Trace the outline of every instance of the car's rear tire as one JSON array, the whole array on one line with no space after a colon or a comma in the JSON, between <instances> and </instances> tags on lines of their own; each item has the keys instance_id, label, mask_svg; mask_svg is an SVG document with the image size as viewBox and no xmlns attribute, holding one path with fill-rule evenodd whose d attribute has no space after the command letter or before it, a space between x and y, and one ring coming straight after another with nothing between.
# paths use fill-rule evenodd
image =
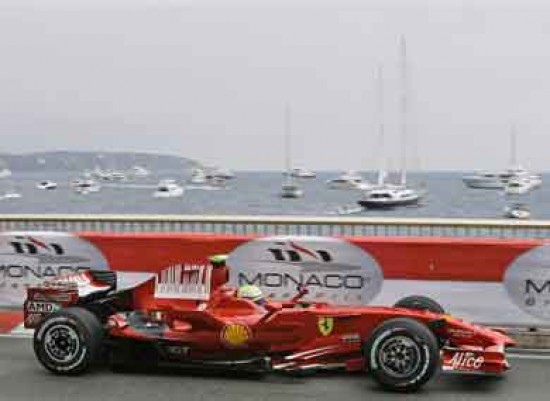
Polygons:
<instances>
[{"instance_id":1,"label":"car's rear tire","mask_svg":"<svg viewBox=\"0 0 550 401\"><path fill-rule=\"evenodd\" d=\"M441 364L437 339L431 331L424 324L408 318L396 318L384 322L375 329L365 345L365 352L366 364L376 382L386 389L403 392L409 392L416 391L434 376L439 370Z\"/></svg>"},{"instance_id":2,"label":"car's rear tire","mask_svg":"<svg viewBox=\"0 0 550 401\"><path fill-rule=\"evenodd\" d=\"M435 313L441 314L445 314L444 308L438 303L434 300L428 297L419 295L412 295L401 299L395 303L394 307L404 308L416 310L426 310Z\"/></svg>"},{"instance_id":3,"label":"car's rear tire","mask_svg":"<svg viewBox=\"0 0 550 401\"><path fill-rule=\"evenodd\" d=\"M35 331L33 344L35 353L40 363L47 369L57 374L70 375L80 374L89 370L97 363L100 358L104 332L100 322L94 314L83 308L74 307L63 309L48 316L39 324Z\"/></svg>"}]
</instances>

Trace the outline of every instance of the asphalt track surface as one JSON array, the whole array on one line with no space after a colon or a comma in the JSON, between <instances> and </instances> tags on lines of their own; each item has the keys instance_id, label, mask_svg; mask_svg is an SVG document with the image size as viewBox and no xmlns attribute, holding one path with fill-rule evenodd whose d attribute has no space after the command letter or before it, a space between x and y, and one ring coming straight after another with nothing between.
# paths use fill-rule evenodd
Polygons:
<instances>
[{"instance_id":1,"label":"asphalt track surface","mask_svg":"<svg viewBox=\"0 0 550 401\"><path fill-rule=\"evenodd\" d=\"M362 374L328 373L302 378L271 374L262 378L238 376L225 377L218 374L201 375L172 370L159 372L137 373L114 373L107 369L101 369L93 373L77 377L63 377L54 375L44 370L35 360L30 339L1 337L0 342L0 400L36 400L47 401L51 400L96 401L106 400L129 401L179 400L184 401L249 401L334 400L346 401L359 400L479 400L547 400L550 393L550 358L525 356L511 359L513 367L504 378L476 378L471 376L443 375L433 381L419 393L407 395L383 392L370 378Z\"/></svg>"}]
</instances>

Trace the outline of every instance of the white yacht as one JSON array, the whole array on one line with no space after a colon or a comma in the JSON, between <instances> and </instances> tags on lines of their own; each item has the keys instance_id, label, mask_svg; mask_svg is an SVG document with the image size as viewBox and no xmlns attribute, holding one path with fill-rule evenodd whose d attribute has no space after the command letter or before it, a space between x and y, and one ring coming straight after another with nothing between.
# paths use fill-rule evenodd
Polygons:
<instances>
[{"instance_id":1,"label":"white yacht","mask_svg":"<svg viewBox=\"0 0 550 401\"><path fill-rule=\"evenodd\" d=\"M18 199L22 197L23 196L19 193L12 191L6 191L5 193L1 194L0 195L0 200Z\"/></svg>"},{"instance_id":2,"label":"white yacht","mask_svg":"<svg viewBox=\"0 0 550 401\"><path fill-rule=\"evenodd\" d=\"M0 168L0 179L7 178L11 176L12 174L11 170L7 169L9 168L3 167L5 168Z\"/></svg>"},{"instance_id":3,"label":"white yacht","mask_svg":"<svg viewBox=\"0 0 550 401\"><path fill-rule=\"evenodd\" d=\"M57 183L49 180L45 180L47 181L42 181L37 184L36 187L37 189L48 190L53 190L57 189Z\"/></svg>"},{"instance_id":4,"label":"white yacht","mask_svg":"<svg viewBox=\"0 0 550 401\"><path fill-rule=\"evenodd\" d=\"M518 204L514 204L506 206L504 210L504 217L518 219L526 219L530 218L531 214L529 210L526 205L517 203Z\"/></svg>"},{"instance_id":5,"label":"white yacht","mask_svg":"<svg viewBox=\"0 0 550 401\"><path fill-rule=\"evenodd\" d=\"M191 176L189 180L190 184L206 184L207 182L207 178L206 173L203 169L196 167L198 168L193 168L191 171Z\"/></svg>"},{"instance_id":6,"label":"white yacht","mask_svg":"<svg viewBox=\"0 0 550 401\"><path fill-rule=\"evenodd\" d=\"M122 171L107 169L105 170L97 166L89 173L93 176L101 180L106 181L122 181L126 179L126 174Z\"/></svg>"},{"instance_id":7,"label":"white yacht","mask_svg":"<svg viewBox=\"0 0 550 401\"><path fill-rule=\"evenodd\" d=\"M314 178L316 177L316 173L311 170L301 167L296 167L298 168L294 168L291 170L291 174L293 177L300 178Z\"/></svg>"},{"instance_id":8,"label":"white yacht","mask_svg":"<svg viewBox=\"0 0 550 401\"><path fill-rule=\"evenodd\" d=\"M235 178L235 173L230 170L226 168L216 167L212 167L206 174L206 178L209 179L216 179L229 180Z\"/></svg>"},{"instance_id":9,"label":"white yacht","mask_svg":"<svg viewBox=\"0 0 550 401\"><path fill-rule=\"evenodd\" d=\"M281 188L281 191L280 196L283 198L300 198L303 194L303 190L300 186L296 184L291 181L284 183Z\"/></svg>"},{"instance_id":10,"label":"white yacht","mask_svg":"<svg viewBox=\"0 0 550 401\"><path fill-rule=\"evenodd\" d=\"M101 188L100 184L94 180L90 178L81 178L75 180L71 182L71 185L76 192L81 194L85 194L98 192Z\"/></svg>"},{"instance_id":11,"label":"white yacht","mask_svg":"<svg viewBox=\"0 0 550 401\"><path fill-rule=\"evenodd\" d=\"M373 188L364 192L363 198L358 201L358 204L366 208L391 208L399 206L404 206L417 204L423 195L420 192L414 189L399 185L385 184L385 185Z\"/></svg>"},{"instance_id":12,"label":"white yacht","mask_svg":"<svg viewBox=\"0 0 550 401\"><path fill-rule=\"evenodd\" d=\"M160 181L155 192L154 192L153 196L157 198L163 198L178 197L182 196L184 192L184 188L177 184L175 180L170 179L166 179Z\"/></svg>"},{"instance_id":13,"label":"white yacht","mask_svg":"<svg viewBox=\"0 0 550 401\"><path fill-rule=\"evenodd\" d=\"M512 125L510 133L510 157L509 168L499 171L484 171L471 174L462 177L464 184L470 188L483 189L506 189L509 181L513 180L512 189L512 194L518 188L524 188L528 182L532 189L538 187L542 184L542 180L541 176L530 172L517 163L516 131ZM518 186L518 181L522 181Z\"/></svg>"},{"instance_id":14,"label":"white yacht","mask_svg":"<svg viewBox=\"0 0 550 401\"><path fill-rule=\"evenodd\" d=\"M507 181L504 187L504 191L506 195L520 195L525 194L529 192L537 186L537 182L532 180L529 176L522 177L520 176L514 176Z\"/></svg>"},{"instance_id":15,"label":"white yacht","mask_svg":"<svg viewBox=\"0 0 550 401\"><path fill-rule=\"evenodd\" d=\"M327 180L326 184L329 189L366 189L364 186L369 184L363 181L361 175L354 171L350 170L343 173L337 177Z\"/></svg>"},{"instance_id":16,"label":"white yacht","mask_svg":"<svg viewBox=\"0 0 550 401\"><path fill-rule=\"evenodd\" d=\"M492 172L488 171L475 173L470 175L463 176L462 179L465 185L471 188L482 189L505 189L505 188L510 180L527 180L531 183L531 188L537 188L542 184L542 180L541 176L537 174L533 174L519 166L518 166L501 171Z\"/></svg>"},{"instance_id":17,"label":"white yacht","mask_svg":"<svg viewBox=\"0 0 550 401\"><path fill-rule=\"evenodd\" d=\"M150 171L148 170L144 167L138 165L131 167L130 173L133 177L140 178L148 177L150 175Z\"/></svg>"}]
</instances>

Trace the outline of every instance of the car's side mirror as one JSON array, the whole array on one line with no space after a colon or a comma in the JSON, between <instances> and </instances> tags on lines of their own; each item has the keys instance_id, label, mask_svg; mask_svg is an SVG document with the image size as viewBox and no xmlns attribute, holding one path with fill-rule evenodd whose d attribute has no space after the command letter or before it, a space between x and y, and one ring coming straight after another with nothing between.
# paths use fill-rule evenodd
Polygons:
<instances>
[{"instance_id":1,"label":"car's side mirror","mask_svg":"<svg viewBox=\"0 0 550 401\"><path fill-rule=\"evenodd\" d=\"M298 292L291 300L292 303L294 303L301 299L301 298L309 293L309 291L307 287L305 286L299 285L297 289L298 291Z\"/></svg>"},{"instance_id":2,"label":"car's side mirror","mask_svg":"<svg viewBox=\"0 0 550 401\"><path fill-rule=\"evenodd\" d=\"M274 314L279 311L282 310L282 306L280 305L274 305L269 302L262 306L267 310L267 312L260 320L259 322L262 322L268 319Z\"/></svg>"},{"instance_id":3,"label":"car's side mirror","mask_svg":"<svg viewBox=\"0 0 550 401\"><path fill-rule=\"evenodd\" d=\"M272 314L282 309L282 306L280 305L275 305L271 303L266 303L264 306L268 313Z\"/></svg>"}]
</instances>

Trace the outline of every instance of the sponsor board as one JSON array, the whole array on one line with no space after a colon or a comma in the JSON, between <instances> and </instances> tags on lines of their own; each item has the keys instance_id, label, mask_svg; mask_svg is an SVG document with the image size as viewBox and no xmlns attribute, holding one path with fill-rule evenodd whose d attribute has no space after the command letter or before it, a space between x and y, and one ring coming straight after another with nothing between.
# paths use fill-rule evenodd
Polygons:
<instances>
[{"instance_id":1,"label":"sponsor board","mask_svg":"<svg viewBox=\"0 0 550 401\"><path fill-rule=\"evenodd\" d=\"M546 320L550 320L550 245L541 245L525 252L515 259L508 267L505 273L503 282L509 296L514 303L525 312L533 316Z\"/></svg>"},{"instance_id":2,"label":"sponsor board","mask_svg":"<svg viewBox=\"0 0 550 401\"><path fill-rule=\"evenodd\" d=\"M0 234L0 306L21 306L25 297L26 287L58 276L77 273L90 269L105 270L109 268L108 263L102 253L88 241L69 233L45 232L6 232Z\"/></svg>"},{"instance_id":3,"label":"sponsor board","mask_svg":"<svg viewBox=\"0 0 550 401\"><path fill-rule=\"evenodd\" d=\"M383 279L382 271L375 259L359 247L338 238L298 236L283 236L256 239L243 244L230 253L227 262L230 268L230 285L239 286L247 284L259 286L267 297L278 299L286 299L294 296L299 286L306 286L309 291L306 299L346 304L365 304L372 300L381 290Z\"/></svg>"}]
</instances>

